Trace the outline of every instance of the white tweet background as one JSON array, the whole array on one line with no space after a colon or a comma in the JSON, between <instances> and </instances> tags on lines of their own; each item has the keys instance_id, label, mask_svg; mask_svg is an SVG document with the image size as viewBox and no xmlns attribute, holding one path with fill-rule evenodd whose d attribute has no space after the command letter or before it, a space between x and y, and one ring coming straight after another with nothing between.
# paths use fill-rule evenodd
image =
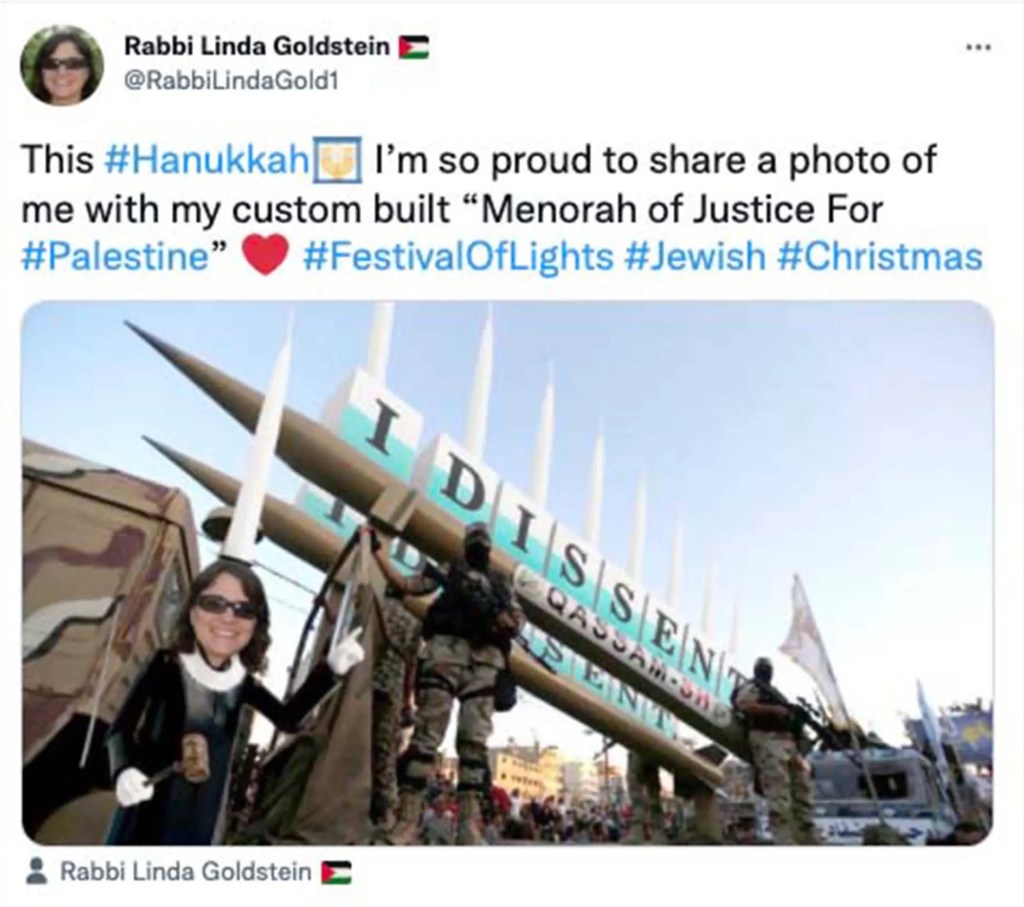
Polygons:
<instances>
[{"instance_id":1,"label":"white tweet background","mask_svg":"<svg viewBox=\"0 0 1024 907\"><path fill-rule=\"evenodd\" d=\"M299 897L333 903L520 903L562 899L601 904L644 900L778 903L808 899L836 903L917 901L1019 903L1021 838L1022 442L1022 24L1020 4L451 4L89 3L3 4L3 210L1 344L6 400L2 453L7 492L3 520L9 657L3 663L8 721L17 722L20 675L17 659L20 527L15 485L20 457L17 400L20 320L26 308L43 299L343 300L348 299L583 299L972 300L986 307L994 322L996 377L995 642L998 774L995 831L982 847L920 851L600 848L354 849L287 851L310 864L342 855L354 862L355 885L342 889L305 885L100 885L21 887L30 856L38 852L20 829L15 780L21 767L14 735L0 756L10 788L2 829L7 854L5 887L37 904L71 898L166 903L213 895L265 903ZM146 190L153 198L369 198L374 191L408 198L432 188L427 180L366 173L363 187L312 186L303 178L156 178L27 174L22 142L48 142L101 153L112 140L214 149L229 141L308 147L311 136L340 134L431 152L443 149L628 147L642 153L665 147L785 151L818 142L833 148L882 147L892 152L940 146L936 172L931 176L806 177L791 187L783 176L506 178L496 188L528 195L669 197L676 190L823 198L831 188L885 201L881 226L709 229L476 227L457 202L452 226L281 226L293 249L287 262L269 278L258 275L243 260L238 246L250 229L224 222L208 233L184 227L21 227L19 202L25 197L81 199ZM984 248L986 268L978 272L775 273L580 274L546 282L531 274L316 273L301 270L299 250L308 237L347 237L373 245L398 237L429 243L469 237L559 239L613 246L636 236L689 242L818 235L848 242ZM126 59L121 53L125 35L315 36L429 34L430 60L417 65L390 58ZM83 242L102 236L111 244L163 239L168 246L228 242L204 273L22 272L18 263L24 240L48 235ZM56 110L41 105L23 89L16 62L29 35L54 22L73 22L93 35L105 52L106 76L96 96L78 107ZM337 93L129 92L121 84L126 68L134 67L339 68L343 85ZM434 188L455 197L492 188L484 176L440 178ZM55 875L60 850L47 850L48 870ZM995 45L990 53L965 52L976 41ZM122 858L96 849L95 859ZM203 857L182 852L195 867Z\"/></svg>"}]
</instances>

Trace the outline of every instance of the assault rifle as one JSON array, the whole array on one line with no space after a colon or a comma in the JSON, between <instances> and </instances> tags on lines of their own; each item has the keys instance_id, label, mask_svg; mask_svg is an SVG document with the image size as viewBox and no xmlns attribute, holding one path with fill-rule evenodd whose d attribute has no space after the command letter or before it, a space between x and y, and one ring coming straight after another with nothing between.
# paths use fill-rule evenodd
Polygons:
<instances>
[{"instance_id":1,"label":"assault rifle","mask_svg":"<svg viewBox=\"0 0 1024 907\"><path fill-rule=\"evenodd\" d=\"M765 684L755 680L757 687L767 698L771 704L782 706L789 711L792 732L802 752L808 752L819 742L824 750L841 750L846 748L837 730L820 711L803 697L798 697L796 703L790 702L784 695L769 684ZM809 729L814 735L809 741L804 729Z\"/></svg>"},{"instance_id":2,"label":"assault rifle","mask_svg":"<svg viewBox=\"0 0 1024 907\"><path fill-rule=\"evenodd\" d=\"M820 743L822 748L826 750L844 750L849 748L841 733L822 712L820 708L813 705L804 697L797 697L798 719L802 721L803 726L809 727L816 734L814 743Z\"/></svg>"},{"instance_id":3,"label":"assault rifle","mask_svg":"<svg viewBox=\"0 0 1024 907\"><path fill-rule=\"evenodd\" d=\"M424 569L424 575L431 580L443 586L451 584L456 585L467 600L471 602L476 614L492 620L511 605L502 596L495 594L486 575L474 570L467 570L454 563L447 573L428 562ZM524 634L520 631L510 638L510 643L517 643L522 650L550 673L557 674L557 670L541 656L534 652Z\"/></svg>"}]
</instances>

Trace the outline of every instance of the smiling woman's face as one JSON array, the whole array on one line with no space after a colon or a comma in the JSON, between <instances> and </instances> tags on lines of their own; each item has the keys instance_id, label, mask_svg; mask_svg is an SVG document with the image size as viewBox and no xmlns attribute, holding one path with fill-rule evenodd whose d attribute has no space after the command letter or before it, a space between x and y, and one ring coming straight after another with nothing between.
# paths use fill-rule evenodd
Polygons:
<instances>
[{"instance_id":1,"label":"smiling woman's face","mask_svg":"<svg viewBox=\"0 0 1024 907\"><path fill-rule=\"evenodd\" d=\"M244 650L252 638L256 627L256 619L237 616L232 609L225 609L223 613L213 613L196 604L191 607L189 617L197 642L210 664L215 667L221 667L233 656ZM230 574L222 573L204 590L202 596L218 597L233 604L246 603L247 599L241 581Z\"/></svg>"},{"instance_id":2,"label":"smiling woman's face","mask_svg":"<svg viewBox=\"0 0 1024 907\"><path fill-rule=\"evenodd\" d=\"M79 103L82 99L82 93L91 73L86 59L72 41L63 41L57 45L49 56L41 64L42 83L50 97L50 103L57 105L69 105Z\"/></svg>"}]
</instances>

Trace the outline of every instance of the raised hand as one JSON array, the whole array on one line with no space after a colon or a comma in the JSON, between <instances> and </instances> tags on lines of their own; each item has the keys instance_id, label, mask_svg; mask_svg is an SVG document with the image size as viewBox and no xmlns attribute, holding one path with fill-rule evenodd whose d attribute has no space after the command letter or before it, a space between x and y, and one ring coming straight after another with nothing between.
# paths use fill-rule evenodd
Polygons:
<instances>
[{"instance_id":1,"label":"raised hand","mask_svg":"<svg viewBox=\"0 0 1024 907\"><path fill-rule=\"evenodd\" d=\"M337 643L327 655L327 662L332 671L339 677L345 676L351 669L365 658L365 651L358 641L364 628L360 627L352 631Z\"/></svg>"}]
</instances>

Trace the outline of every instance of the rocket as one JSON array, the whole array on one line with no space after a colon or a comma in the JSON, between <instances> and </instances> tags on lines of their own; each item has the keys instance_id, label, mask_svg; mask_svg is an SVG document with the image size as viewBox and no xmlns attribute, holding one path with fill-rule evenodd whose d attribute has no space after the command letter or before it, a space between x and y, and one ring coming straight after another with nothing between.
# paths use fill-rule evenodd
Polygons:
<instances>
[{"instance_id":1,"label":"rocket","mask_svg":"<svg viewBox=\"0 0 1024 907\"><path fill-rule=\"evenodd\" d=\"M571 681L548 672L522 651L512 648L509 665L517 681L524 689L558 709L601 733L650 756L666 768L716 788L723 783L722 773L716 765L697 754L670 741L666 737L613 707L601 698ZM334 563L338 549L338 537L296 507L268 494L264 501L260 522L265 535L286 550L318 569L327 570ZM210 466L147 437L147 442L226 504L233 506L241 483ZM422 620L429 604L423 599L406 598L405 606Z\"/></svg>"},{"instance_id":2,"label":"rocket","mask_svg":"<svg viewBox=\"0 0 1024 907\"><path fill-rule=\"evenodd\" d=\"M670 669L640 658L597 621L581 630L576 612L566 613L541 582L522 581L523 568L510 556L497 548L491 552L493 567L511 577L526 616L533 624L729 751L745 758L749 754L743 731L727 706L710 703ZM276 454L306 480L365 514L384 491L402 482L311 419L286 406L283 413ZM263 400L261 393L206 363L131 324L133 330L250 432L255 428ZM271 530L268 511L272 506L269 497L263 513L263 528L270 539L320 569L328 568L338 547L337 538L296 509L278 501L272 507L293 510ZM425 555L442 562L454 559L461 550L463 525L431 501L419 497L401 536ZM235 481L192 459L176 454L172 460L222 500L232 499ZM662 736L658 749L680 750ZM653 738L636 750L653 752ZM557 707L576 717L572 707L559 703ZM614 722L626 721L625 716L615 713ZM602 725L580 718L599 730Z\"/></svg>"}]
</instances>

